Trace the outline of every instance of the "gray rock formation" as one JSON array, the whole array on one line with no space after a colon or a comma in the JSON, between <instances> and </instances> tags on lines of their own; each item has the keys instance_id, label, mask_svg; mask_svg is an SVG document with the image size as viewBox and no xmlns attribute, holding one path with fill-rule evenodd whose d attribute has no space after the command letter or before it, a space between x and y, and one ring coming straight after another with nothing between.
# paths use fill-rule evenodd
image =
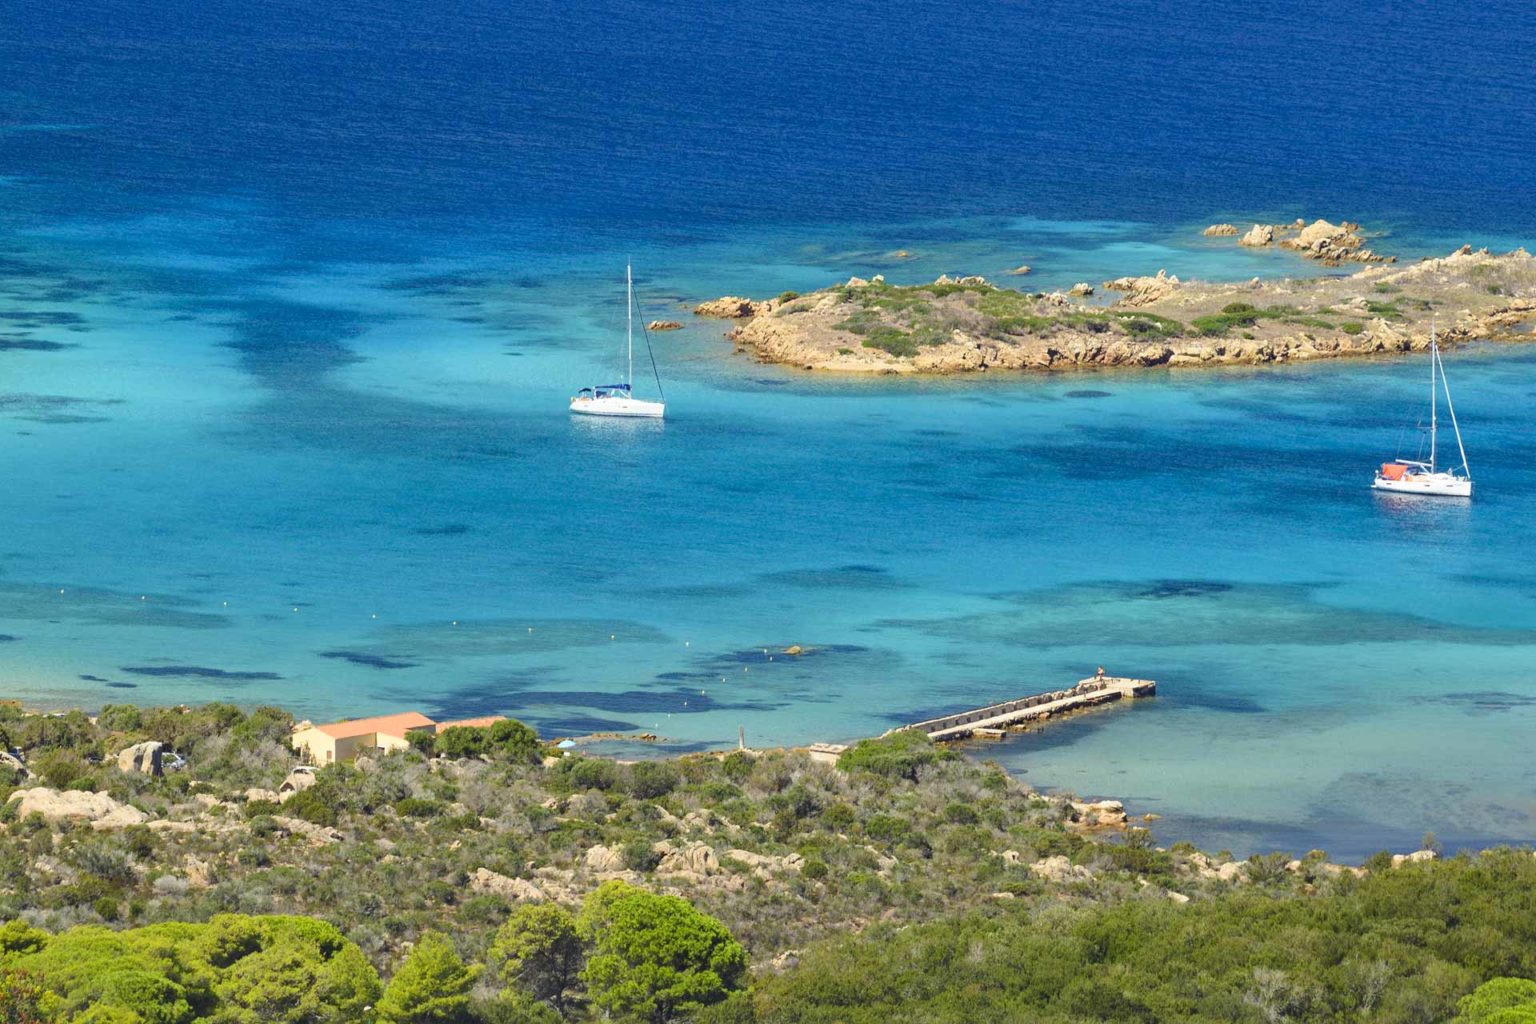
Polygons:
<instances>
[{"instance_id":1,"label":"gray rock formation","mask_svg":"<svg viewBox=\"0 0 1536 1024\"><path fill-rule=\"evenodd\" d=\"M158 741L145 741L126 748L117 755L117 768L125 772L146 774L156 776L162 775L162 758L163 744Z\"/></svg>"},{"instance_id":2,"label":"gray rock formation","mask_svg":"<svg viewBox=\"0 0 1536 1024\"><path fill-rule=\"evenodd\" d=\"M659 876L680 875L701 878L719 873L721 868L713 849L700 842L693 842L678 846L666 840L654 844L652 850L662 856L654 872Z\"/></svg>"},{"instance_id":3,"label":"gray rock formation","mask_svg":"<svg viewBox=\"0 0 1536 1024\"><path fill-rule=\"evenodd\" d=\"M30 774L24 763L18 758L8 752L0 751L0 769L8 769L17 780L25 780Z\"/></svg>"},{"instance_id":4,"label":"gray rock formation","mask_svg":"<svg viewBox=\"0 0 1536 1024\"><path fill-rule=\"evenodd\" d=\"M1119 305L1127 307L1137 307L1149 305L1171 296L1179 287L1179 278L1160 269L1155 276L1129 276L1103 282L1103 286L1106 290L1126 292Z\"/></svg>"},{"instance_id":5,"label":"gray rock formation","mask_svg":"<svg viewBox=\"0 0 1536 1024\"><path fill-rule=\"evenodd\" d=\"M499 896L514 902L543 902L549 899L546 893L532 882L525 879L510 878L483 867L476 870L470 877L470 888L477 893Z\"/></svg>"},{"instance_id":6,"label":"gray rock formation","mask_svg":"<svg viewBox=\"0 0 1536 1024\"><path fill-rule=\"evenodd\" d=\"M1094 876L1092 871L1086 867L1072 864L1066 856L1056 855L1038 861L1030 865L1031 873L1045 880L1055 882L1070 882L1091 880Z\"/></svg>"},{"instance_id":7,"label":"gray rock formation","mask_svg":"<svg viewBox=\"0 0 1536 1024\"><path fill-rule=\"evenodd\" d=\"M1250 230L1239 239L1239 245L1251 247L1263 247L1274 243L1275 230L1272 225L1266 225L1254 224Z\"/></svg>"},{"instance_id":8,"label":"gray rock formation","mask_svg":"<svg viewBox=\"0 0 1536 1024\"><path fill-rule=\"evenodd\" d=\"M18 803L17 816L23 818L33 813L41 814L44 819L52 823L68 820L83 821L97 828L115 828L141 824L148 820L148 815L136 808L119 803L106 793L75 791L61 791L43 787L17 791L10 796L10 801Z\"/></svg>"},{"instance_id":9,"label":"gray rock formation","mask_svg":"<svg viewBox=\"0 0 1536 1024\"><path fill-rule=\"evenodd\" d=\"M747 298L735 296L726 296L699 304L692 312L698 316L721 319L742 319L754 316L763 311L767 303L759 303Z\"/></svg>"},{"instance_id":10,"label":"gray rock formation","mask_svg":"<svg viewBox=\"0 0 1536 1024\"><path fill-rule=\"evenodd\" d=\"M585 865L589 871L599 873L620 871L624 869L623 859L619 853L603 845L597 845L588 849L584 858Z\"/></svg>"}]
</instances>

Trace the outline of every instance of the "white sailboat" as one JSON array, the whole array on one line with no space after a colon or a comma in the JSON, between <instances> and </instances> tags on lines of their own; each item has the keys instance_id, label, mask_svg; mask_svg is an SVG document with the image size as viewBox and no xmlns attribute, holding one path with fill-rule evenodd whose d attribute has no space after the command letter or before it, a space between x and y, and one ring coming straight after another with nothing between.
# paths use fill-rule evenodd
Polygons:
<instances>
[{"instance_id":1,"label":"white sailboat","mask_svg":"<svg viewBox=\"0 0 1536 1024\"><path fill-rule=\"evenodd\" d=\"M645 401L633 397L633 349L634 299L631 267L626 264L627 315L627 369L624 381L618 384L601 385L582 388L570 401L570 412L585 415L618 417L663 418L665 411L664 397L647 333L641 325L661 401Z\"/></svg>"},{"instance_id":2,"label":"white sailboat","mask_svg":"<svg viewBox=\"0 0 1536 1024\"><path fill-rule=\"evenodd\" d=\"M1432 323L1431 334L1431 412L1429 461L1421 461L1398 459L1381 465L1372 484L1373 489L1408 494L1471 498L1472 482L1462 441ZM1443 389L1461 460L1460 468L1441 469L1437 462L1438 396Z\"/></svg>"}]
</instances>

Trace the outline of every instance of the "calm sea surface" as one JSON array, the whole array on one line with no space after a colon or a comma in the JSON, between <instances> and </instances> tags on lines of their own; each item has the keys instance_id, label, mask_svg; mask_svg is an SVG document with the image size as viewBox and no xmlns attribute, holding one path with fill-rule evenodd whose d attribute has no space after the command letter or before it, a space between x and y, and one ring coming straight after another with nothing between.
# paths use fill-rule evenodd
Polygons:
<instances>
[{"instance_id":1,"label":"calm sea surface","mask_svg":"<svg viewBox=\"0 0 1536 1024\"><path fill-rule=\"evenodd\" d=\"M1536 82L1529 73L1536 14L1524 3L1448 12L1430 5L1130 5L752 4L355 3L19 3L0 11L0 694L47 706L221 699L279 703L315 717L418 707L430 714L514 713L550 732L646 729L687 747L857 737L930 712L1071 682L1098 666L1160 680L1157 700L1082 717L987 750L1032 783L1124 798L1166 841L1358 855L1435 832L1449 845L1531 840L1536 820L1536 350L1473 348L1447 359L1480 495L1475 504L1390 501L1365 488L1379 458L1415 448L1427 371L1417 360L1246 370L891 383L802 376L734 356L720 326L681 315L698 298L811 289L855 273L912 281L1033 264L1036 289L1163 269L1185 276L1281 276L1315 269L1197 235L1211 221L1345 216L1387 233L1371 245L1407 256L1536 242ZM573 421L565 396L619 369L625 259L634 261L644 316L691 321L655 339L670 408L665 424Z\"/></svg>"}]
</instances>

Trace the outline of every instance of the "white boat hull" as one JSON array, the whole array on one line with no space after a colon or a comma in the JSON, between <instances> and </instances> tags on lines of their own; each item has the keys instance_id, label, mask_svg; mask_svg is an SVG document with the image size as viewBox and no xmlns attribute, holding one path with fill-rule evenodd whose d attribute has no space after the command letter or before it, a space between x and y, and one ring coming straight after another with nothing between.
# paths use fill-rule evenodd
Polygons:
<instances>
[{"instance_id":1,"label":"white boat hull","mask_svg":"<svg viewBox=\"0 0 1536 1024\"><path fill-rule=\"evenodd\" d=\"M578 414L596 416L638 418L664 418L665 404L615 396L593 397L576 397L570 403L570 412Z\"/></svg>"},{"instance_id":2,"label":"white boat hull","mask_svg":"<svg viewBox=\"0 0 1536 1024\"><path fill-rule=\"evenodd\" d=\"M1415 495L1470 498L1472 494L1472 480L1449 473L1422 473L1409 475L1399 479L1391 479L1378 475L1372 483L1372 488L1376 490Z\"/></svg>"}]
</instances>

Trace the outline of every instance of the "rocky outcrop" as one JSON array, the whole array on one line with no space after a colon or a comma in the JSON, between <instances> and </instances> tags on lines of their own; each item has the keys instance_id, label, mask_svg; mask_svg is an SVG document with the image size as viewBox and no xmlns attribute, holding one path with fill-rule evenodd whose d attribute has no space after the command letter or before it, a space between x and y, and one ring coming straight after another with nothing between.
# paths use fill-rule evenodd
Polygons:
<instances>
[{"instance_id":1,"label":"rocky outcrop","mask_svg":"<svg viewBox=\"0 0 1536 1024\"><path fill-rule=\"evenodd\" d=\"M548 900L549 896L533 882L519 878L511 878L482 867L471 874L469 881L470 887L476 893L498 896L513 902L543 902Z\"/></svg>"},{"instance_id":2,"label":"rocky outcrop","mask_svg":"<svg viewBox=\"0 0 1536 1024\"><path fill-rule=\"evenodd\" d=\"M1218 881L1229 884L1241 883L1248 880L1247 862L1231 860L1218 863L1203 853L1195 852L1186 857L1186 863L1196 876L1205 879Z\"/></svg>"},{"instance_id":3,"label":"rocky outcrop","mask_svg":"<svg viewBox=\"0 0 1536 1024\"><path fill-rule=\"evenodd\" d=\"M330 845L341 842L343 837L340 831L332 827L319 825L300 819L284 816L273 816L272 821L278 826L290 834L306 838L312 845L319 846Z\"/></svg>"},{"instance_id":4,"label":"rocky outcrop","mask_svg":"<svg viewBox=\"0 0 1536 1024\"><path fill-rule=\"evenodd\" d=\"M674 320L657 320L647 323L647 329L656 332L660 332L678 330L682 328L683 324Z\"/></svg>"},{"instance_id":5,"label":"rocky outcrop","mask_svg":"<svg viewBox=\"0 0 1536 1024\"><path fill-rule=\"evenodd\" d=\"M145 741L133 745L118 753L116 761L118 769L124 772L146 774L159 777L162 773L162 752L164 744L157 741Z\"/></svg>"},{"instance_id":6,"label":"rocky outcrop","mask_svg":"<svg viewBox=\"0 0 1536 1024\"><path fill-rule=\"evenodd\" d=\"M1280 242L1281 247L1297 251L1308 258L1321 261L1328 265L1338 265L1344 262L1374 263L1379 262L1395 262L1395 257L1381 256L1364 247L1358 224L1347 222L1338 225L1319 219L1301 230L1294 238L1284 238Z\"/></svg>"},{"instance_id":7,"label":"rocky outcrop","mask_svg":"<svg viewBox=\"0 0 1536 1024\"><path fill-rule=\"evenodd\" d=\"M1398 868L1404 865L1435 860L1438 856L1433 850L1423 849L1407 854L1397 854L1392 856L1390 865L1394 868Z\"/></svg>"},{"instance_id":8,"label":"rocky outcrop","mask_svg":"<svg viewBox=\"0 0 1536 1024\"><path fill-rule=\"evenodd\" d=\"M1028 264L1022 264L1008 271L1008 274L1012 276L1023 276L1031 273L1032 269Z\"/></svg>"},{"instance_id":9,"label":"rocky outcrop","mask_svg":"<svg viewBox=\"0 0 1536 1024\"><path fill-rule=\"evenodd\" d=\"M30 774L25 764L17 757L5 751L0 751L0 771L8 770L16 780L26 780Z\"/></svg>"},{"instance_id":10,"label":"rocky outcrop","mask_svg":"<svg viewBox=\"0 0 1536 1024\"><path fill-rule=\"evenodd\" d=\"M1070 288L1068 294L1074 296L1083 297L1092 296L1095 290L1093 286L1085 282L1079 282Z\"/></svg>"},{"instance_id":11,"label":"rocky outcrop","mask_svg":"<svg viewBox=\"0 0 1536 1024\"><path fill-rule=\"evenodd\" d=\"M741 849L730 849L726 854L729 858L747 865L755 876L765 880L770 879L777 873L787 872L798 873L804 865L804 859L799 853L792 853L781 857L777 856L761 854Z\"/></svg>"},{"instance_id":12,"label":"rocky outcrop","mask_svg":"<svg viewBox=\"0 0 1536 1024\"><path fill-rule=\"evenodd\" d=\"M1103 282L1103 287L1107 290L1125 292L1125 296L1120 301L1120 305L1130 307L1144 307L1168 298L1178 289L1180 283L1177 276L1168 275L1165 270L1159 270L1156 276L1125 277Z\"/></svg>"},{"instance_id":13,"label":"rocky outcrop","mask_svg":"<svg viewBox=\"0 0 1536 1024\"><path fill-rule=\"evenodd\" d=\"M295 792L301 791L314 785L316 780L315 772L294 770L283 780L279 787L280 801Z\"/></svg>"},{"instance_id":14,"label":"rocky outcrop","mask_svg":"<svg viewBox=\"0 0 1536 1024\"><path fill-rule=\"evenodd\" d=\"M1336 266L1346 262L1369 263L1394 263L1397 257L1380 255L1364 247L1359 224L1346 221L1337 225L1319 218L1308 225L1302 219L1288 225L1256 224L1238 241L1240 245L1258 248L1276 245L1327 265ZM1206 234L1213 234L1212 229L1207 229Z\"/></svg>"},{"instance_id":15,"label":"rocky outcrop","mask_svg":"<svg viewBox=\"0 0 1536 1024\"><path fill-rule=\"evenodd\" d=\"M776 954L769 962L769 968L776 972L783 972L794 968L799 965L801 955L799 950L789 949Z\"/></svg>"},{"instance_id":16,"label":"rocky outcrop","mask_svg":"<svg viewBox=\"0 0 1536 1024\"><path fill-rule=\"evenodd\" d=\"M1202 235L1208 237L1212 237L1235 236L1239 234L1238 228L1234 225L1227 223L1211 224L1202 231Z\"/></svg>"},{"instance_id":17,"label":"rocky outcrop","mask_svg":"<svg viewBox=\"0 0 1536 1024\"><path fill-rule=\"evenodd\" d=\"M934 285L956 285L974 287L984 287L989 285L988 281L980 275L969 275L958 277L952 277L947 274L942 274L934 281Z\"/></svg>"},{"instance_id":18,"label":"rocky outcrop","mask_svg":"<svg viewBox=\"0 0 1536 1024\"><path fill-rule=\"evenodd\" d=\"M766 310L769 304L735 296L726 296L698 304L692 312L697 316L720 319L742 319L755 316Z\"/></svg>"},{"instance_id":19,"label":"rocky outcrop","mask_svg":"<svg viewBox=\"0 0 1536 1024\"><path fill-rule=\"evenodd\" d=\"M1272 244L1275 236L1275 226L1254 224L1249 231L1245 233L1239 241L1239 245L1250 247L1264 247Z\"/></svg>"},{"instance_id":20,"label":"rocky outcrop","mask_svg":"<svg viewBox=\"0 0 1536 1024\"><path fill-rule=\"evenodd\" d=\"M583 860L586 867L591 872L600 873L622 871L624 867L622 856L616 851L604 845L595 845L587 850Z\"/></svg>"},{"instance_id":21,"label":"rocky outcrop","mask_svg":"<svg viewBox=\"0 0 1536 1024\"><path fill-rule=\"evenodd\" d=\"M48 822L77 821L88 823L94 828L105 829L125 827L142 824L150 817L136 808L119 803L105 792L62 791L44 787L20 790L10 796L9 802L17 803L17 816L24 818L34 813L39 814Z\"/></svg>"},{"instance_id":22,"label":"rocky outcrop","mask_svg":"<svg viewBox=\"0 0 1536 1024\"><path fill-rule=\"evenodd\" d=\"M721 869L718 859L712 848L702 842L691 842L680 845L664 840L653 845L652 852L661 855L654 872L659 876L684 876L699 879L720 873Z\"/></svg>"},{"instance_id":23,"label":"rocky outcrop","mask_svg":"<svg viewBox=\"0 0 1536 1024\"><path fill-rule=\"evenodd\" d=\"M1105 800L1090 803L1073 801L1069 804L1074 822L1088 828L1124 828L1127 823L1127 816L1122 802L1117 800Z\"/></svg>"},{"instance_id":24,"label":"rocky outcrop","mask_svg":"<svg viewBox=\"0 0 1536 1024\"><path fill-rule=\"evenodd\" d=\"M1050 882L1063 883L1093 880L1094 874L1088 867L1073 864L1065 855L1054 855L1035 862L1029 866L1029 871L1037 877Z\"/></svg>"}]
</instances>

